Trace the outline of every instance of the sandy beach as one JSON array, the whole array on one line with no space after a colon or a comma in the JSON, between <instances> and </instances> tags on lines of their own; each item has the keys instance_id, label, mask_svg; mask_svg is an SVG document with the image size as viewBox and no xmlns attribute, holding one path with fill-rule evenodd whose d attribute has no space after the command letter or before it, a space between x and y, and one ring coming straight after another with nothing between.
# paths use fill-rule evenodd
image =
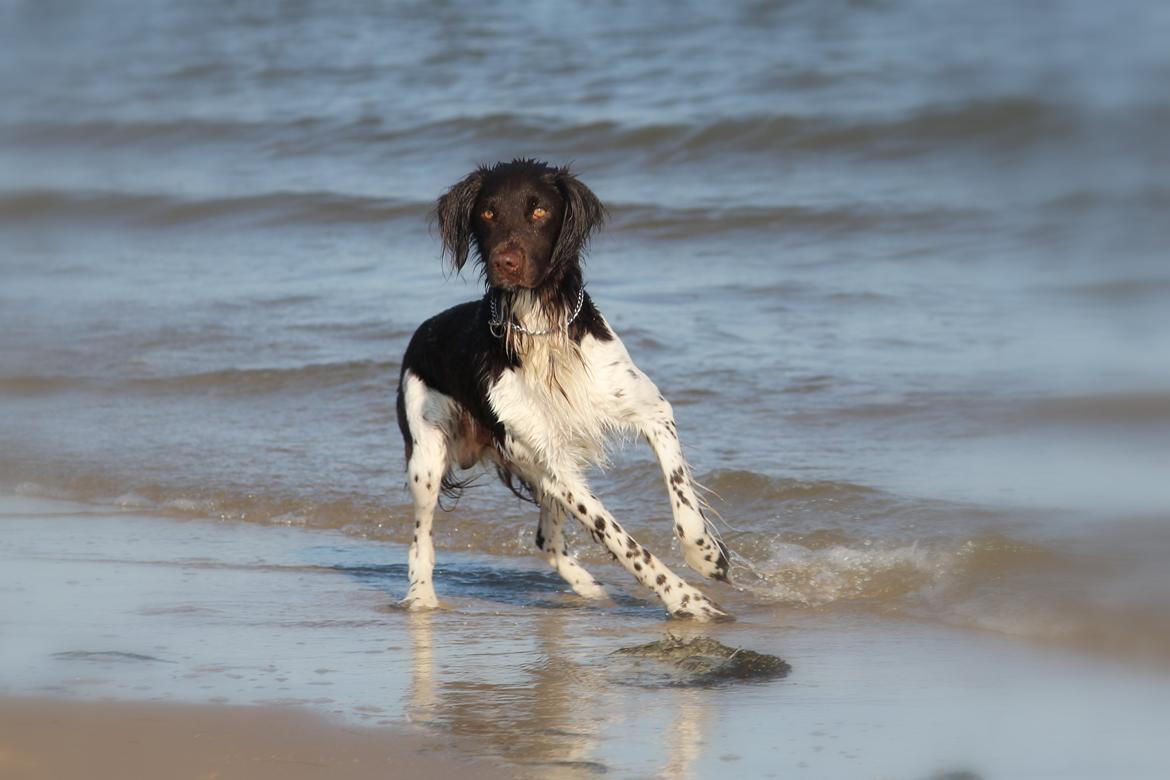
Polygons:
<instances>
[{"instance_id":1,"label":"sandy beach","mask_svg":"<svg viewBox=\"0 0 1170 780\"><path fill-rule=\"evenodd\" d=\"M470 761L479 776L588 777L709 777L730 771L744 777L1065 777L1161 777L1167 761L1158 743L1166 720L1170 683L1158 672L963 631L848 615L775 610L738 602L739 622L709 628L666 621L655 606L636 594L619 593L614 607L588 607L563 592L536 561L485 561L453 552L442 569L447 610L411 615L390 607L403 588L403 548L324 531L159 517L11 495L0 503L0 670L0 761L6 777L414 777L464 774ZM785 658L793 669L781 679L701 681L666 665L614 652L667 636L700 636Z\"/></svg>"},{"instance_id":2,"label":"sandy beach","mask_svg":"<svg viewBox=\"0 0 1170 780\"><path fill-rule=\"evenodd\" d=\"M0 777L33 780L123 780L127 778L188 778L192 780L282 780L462 777L507 778L514 774L482 762L459 761L434 741L406 735L399 730L343 726L307 712L287 708L208 706L146 703L65 701L60 699L0 698Z\"/></svg>"}]
</instances>

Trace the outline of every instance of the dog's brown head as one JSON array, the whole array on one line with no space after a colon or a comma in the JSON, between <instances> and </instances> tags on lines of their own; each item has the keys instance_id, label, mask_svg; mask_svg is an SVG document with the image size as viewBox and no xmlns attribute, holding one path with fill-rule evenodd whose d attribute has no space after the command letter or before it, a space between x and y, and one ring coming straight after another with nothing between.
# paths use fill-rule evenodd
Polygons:
<instances>
[{"instance_id":1,"label":"dog's brown head","mask_svg":"<svg viewBox=\"0 0 1170 780\"><path fill-rule=\"evenodd\" d=\"M569 266L576 267L591 233L604 219L604 208L596 196L565 167L555 168L539 161L526 159L481 167L455 185L438 200L436 213L444 248L457 272L465 265L472 243L491 287L508 290L520 288L535 289L557 281Z\"/></svg>"}]
</instances>

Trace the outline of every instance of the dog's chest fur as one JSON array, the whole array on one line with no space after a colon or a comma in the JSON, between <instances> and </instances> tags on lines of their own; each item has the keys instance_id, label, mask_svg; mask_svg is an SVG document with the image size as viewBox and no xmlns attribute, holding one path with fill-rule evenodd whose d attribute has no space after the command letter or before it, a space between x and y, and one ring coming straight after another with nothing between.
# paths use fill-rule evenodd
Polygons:
<instances>
[{"instance_id":1,"label":"dog's chest fur","mask_svg":"<svg viewBox=\"0 0 1170 780\"><path fill-rule=\"evenodd\" d=\"M578 345L559 334L527 339L520 368L505 370L489 390L489 402L514 442L513 451L521 459L576 468L591 463L604 464L606 442L614 433L628 429L629 423L620 394L615 395L610 377L617 365L633 367L620 341L601 342L588 335Z\"/></svg>"}]
</instances>

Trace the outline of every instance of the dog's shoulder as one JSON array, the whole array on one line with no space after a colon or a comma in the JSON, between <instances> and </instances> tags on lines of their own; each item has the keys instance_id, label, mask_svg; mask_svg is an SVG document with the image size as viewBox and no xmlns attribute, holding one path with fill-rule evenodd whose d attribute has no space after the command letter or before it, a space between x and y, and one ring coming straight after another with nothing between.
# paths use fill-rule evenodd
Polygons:
<instances>
[{"instance_id":1,"label":"dog's shoulder","mask_svg":"<svg viewBox=\"0 0 1170 780\"><path fill-rule=\"evenodd\" d=\"M482 299L459 304L429 318L418 327L411 339L404 355L402 369L416 375L429 387L452 397L471 408L479 406L476 401L483 397L486 385L517 363L516 357L507 353L491 335L488 327L489 309Z\"/></svg>"},{"instance_id":2,"label":"dog's shoulder","mask_svg":"<svg viewBox=\"0 0 1170 780\"><path fill-rule=\"evenodd\" d=\"M570 325L569 330L570 338L580 344L587 337L591 337L597 341L603 343L615 340L616 336L588 293L583 293L582 308L578 315Z\"/></svg>"}]
</instances>

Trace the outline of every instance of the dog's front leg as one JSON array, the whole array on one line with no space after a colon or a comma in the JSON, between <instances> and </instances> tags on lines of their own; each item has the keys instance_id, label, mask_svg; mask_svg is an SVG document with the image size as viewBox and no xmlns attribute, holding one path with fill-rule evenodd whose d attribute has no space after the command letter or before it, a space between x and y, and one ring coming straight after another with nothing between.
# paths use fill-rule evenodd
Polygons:
<instances>
[{"instance_id":1,"label":"dog's front leg","mask_svg":"<svg viewBox=\"0 0 1170 780\"><path fill-rule=\"evenodd\" d=\"M598 542L602 543L616 560L644 586L653 591L663 602L668 613L675 617L696 619L701 621L725 619L731 617L714 602L676 575L662 562L625 531L592 493L582 478L575 476L549 477L542 479L541 488L543 494L559 502L567 512L577 518Z\"/></svg>"},{"instance_id":2,"label":"dog's front leg","mask_svg":"<svg viewBox=\"0 0 1170 780\"><path fill-rule=\"evenodd\" d=\"M639 431L652 447L659 462L670 498L674 522L674 530L689 566L706 577L729 582L730 555L728 548L717 536L703 514L699 500L694 489L689 467L684 458L671 406L654 388L652 396L655 400L642 409L638 422Z\"/></svg>"},{"instance_id":3,"label":"dog's front leg","mask_svg":"<svg viewBox=\"0 0 1170 780\"><path fill-rule=\"evenodd\" d=\"M658 458L674 518L674 531L689 566L704 577L727 582L732 559L728 549L704 517L686 459L682 455L682 444L679 440L679 429L675 426L673 409L650 379L631 365L626 373L628 412L639 432L650 444Z\"/></svg>"},{"instance_id":4,"label":"dog's front leg","mask_svg":"<svg viewBox=\"0 0 1170 780\"><path fill-rule=\"evenodd\" d=\"M608 397L617 418L634 427L649 442L658 459L671 503L674 529L688 565L706 577L728 582L730 563L729 551L704 516L693 485L689 467L684 458L671 406L648 376L636 367L621 343L616 340L595 348L591 357L602 386L609 388Z\"/></svg>"},{"instance_id":5,"label":"dog's front leg","mask_svg":"<svg viewBox=\"0 0 1170 780\"><path fill-rule=\"evenodd\" d=\"M540 517L536 534L536 547L546 555L549 562L579 596L589 599L605 599L607 595L603 586L568 553L563 529L564 509L560 502L542 496L540 503Z\"/></svg>"}]
</instances>

